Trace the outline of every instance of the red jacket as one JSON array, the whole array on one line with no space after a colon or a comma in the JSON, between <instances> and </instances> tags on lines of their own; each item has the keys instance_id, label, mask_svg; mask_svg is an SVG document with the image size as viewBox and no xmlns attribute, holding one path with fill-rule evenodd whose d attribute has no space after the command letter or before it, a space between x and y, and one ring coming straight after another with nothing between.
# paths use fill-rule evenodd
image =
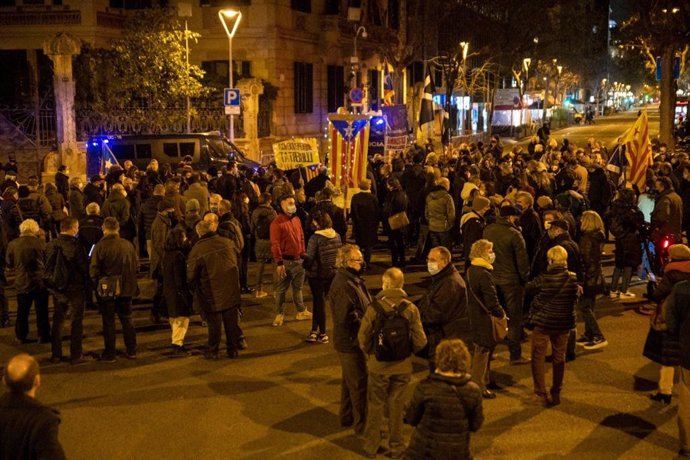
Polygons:
<instances>
[{"instance_id":1,"label":"red jacket","mask_svg":"<svg viewBox=\"0 0 690 460\"><path fill-rule=\"evenodd\" d=\"M298 259L303 257L305 253L305 243L304 236L300 219L296 215L290 216L280 212L277 217L271 222L270 229L270 233L271 249L274 260L277 265L283 265L283 258Z\"/></svg>"}]
</instances>

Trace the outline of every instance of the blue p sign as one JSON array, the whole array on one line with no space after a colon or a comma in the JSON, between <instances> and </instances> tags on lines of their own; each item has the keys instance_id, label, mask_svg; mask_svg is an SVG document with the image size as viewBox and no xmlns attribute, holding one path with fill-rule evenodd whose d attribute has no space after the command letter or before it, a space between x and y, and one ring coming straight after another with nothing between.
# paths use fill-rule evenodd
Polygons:
<instances>
[{"instance_id":1,"label":"blue p sign","mask_svg":"<svg viewBox=\"0 0 690 460\"><path fill-rule=\"evenodd\" d=\"M224 88L224 106L240 106L240 90L236 88Z\"/></svg>"}]
</instances>

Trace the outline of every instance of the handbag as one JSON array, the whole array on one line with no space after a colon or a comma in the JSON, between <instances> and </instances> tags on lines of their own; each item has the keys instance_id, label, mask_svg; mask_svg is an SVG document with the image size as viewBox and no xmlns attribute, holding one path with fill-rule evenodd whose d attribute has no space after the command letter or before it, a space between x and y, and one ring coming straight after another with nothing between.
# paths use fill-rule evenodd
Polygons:
<instances>
[{"instance_id":1,"label":"handbag","mask_svg":"<svg viewBox=\"0 0 690 460\"><path fill-rule=\"evenodd\" d=\"M404 211L391 215L388 219L389 226L392 230L396 230L400 229L409 225L410 223L409 219L405 211Z\"/></svg>"},{"instance_id":2,"label":"handbag","mask_svg":"<svg viewBox=\"0 0 690 460\"><path fill-rule=\"evenodd\" d=\"M122 277L128 260L127 260L126 256L123 260L122 269L122 274L118 275L102 276L104 277L99 278L96 290L98 296L102 299L112 300L120 296L122 291Z\"/></svg>"},{"instance_id":3,"label":"handbag","mask_svg":"<svg viewBox=\"0 0 690 460\"><path fill-rule=\"evenodd\" d=\"M498 343L505 339L508 334L508 318L504 311L503 317L498 317L494 316L474 292L471 287L471 281L469 277L469 269L467 273L468 281L467 286L470 292L485 312L486 312L490 319L492 327L492 335L494 342Z\"/></svg>"}]
</instances>

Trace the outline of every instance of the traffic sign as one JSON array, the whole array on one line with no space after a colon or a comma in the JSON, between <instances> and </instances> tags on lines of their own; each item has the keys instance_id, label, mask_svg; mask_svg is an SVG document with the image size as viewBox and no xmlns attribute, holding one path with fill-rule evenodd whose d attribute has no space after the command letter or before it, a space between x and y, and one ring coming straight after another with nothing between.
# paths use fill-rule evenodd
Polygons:
<instances>
[{"instance_id":1,"label":"traffic sign","mask_svg":"<svg viewBox=\"0 0 690 460\"><path fill-rule=\"evenodd\" d=\"M239 107L241 99L240 96L240 90L236 88L224 88L224 106L235 106Z\"/></svg>"},{"instance_id":2,"label":"traffic sign","mask_svg":"<svg viewBox=\"0 0 690 460\"><path fill-rule=\"evenodd\" d=\"M362 89L356 87L352 89L349 93L349 97L351 102L355 104L361 103L363 99L364 95Z\"/></svg>"}]
</instances>

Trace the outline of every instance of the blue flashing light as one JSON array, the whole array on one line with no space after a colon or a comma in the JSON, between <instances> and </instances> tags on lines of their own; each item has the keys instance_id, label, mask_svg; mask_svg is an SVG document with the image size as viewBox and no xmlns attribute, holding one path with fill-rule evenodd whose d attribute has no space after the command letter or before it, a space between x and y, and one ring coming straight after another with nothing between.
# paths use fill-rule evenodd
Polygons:
<instances>
[{"instance_id":1,"label":"blue flashing light","mask_svg":"<svg viewBox=\"0 0 690 460\"><path fill-rule=\"evenodd\" d=\"M92 142L92 146L96 147L97 145L98 147L98 143L96 142Z\"/></svg>"},{"instance_id":2,"label":"blue flashing light","mask_svg":"<svg viewBox=\"0 0 690 460\"><path fill-rule=\"evenodd\" d=\"M103 142L104 144L108 144L109 142L109 140L108 139L104 139Z\"/></svg>"},{"instance_id":3,"label":"blue flashing light","mask_svg":"<svg viewBox=\"0 0 690 460\"><path fill-rule=\"evenodd\" d=\"M381 126L385 124L385 120L382 118L380 118L376 120L375 123L376 126Z\"/></svg>"}]
</instances>

